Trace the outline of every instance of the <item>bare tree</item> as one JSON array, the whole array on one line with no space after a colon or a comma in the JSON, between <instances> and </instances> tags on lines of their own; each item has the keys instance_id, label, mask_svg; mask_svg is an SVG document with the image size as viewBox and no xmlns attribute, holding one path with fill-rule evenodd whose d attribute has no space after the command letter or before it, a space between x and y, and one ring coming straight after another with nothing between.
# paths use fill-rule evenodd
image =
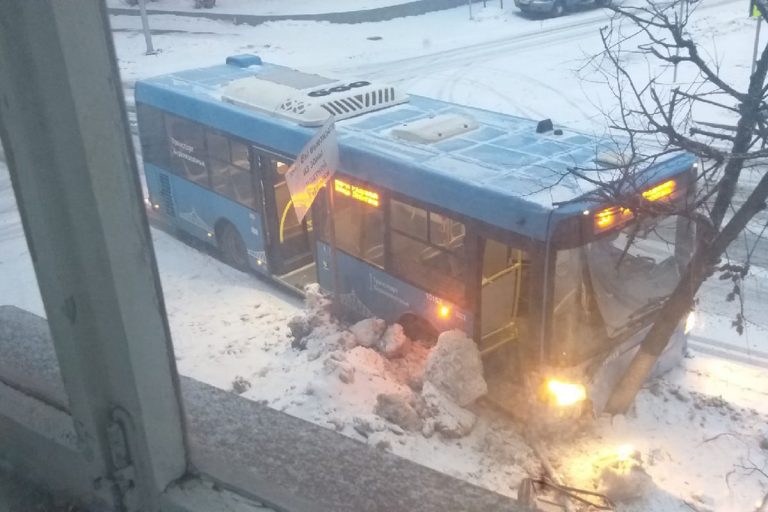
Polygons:
<instances>
[{"instance_id":1,"label":"bare tree","mask_svg":"<svg viewBox=\"0 0 768 512\"><path fill-rule=\"evenodd\" d=\"M752 74L735 81L726 77L716 57L697 40L689 26L696 8L693 4L661 3L648 0L642 5L612 7L614 14L609 25L601 29L603 51L591 60L590 65L609 86L619 106L607 113L613 133L617 133L628 156L616 169L619 178L609 185L596 179L598 194L632 211L635 216L665 214L683 215L695 222L698 233L691 259L674 290L664 303L623 378L613 392L607 408L609 412L622 413L627 410L681 321L693 307L696 295L703 282L715 272L728 247L746 228L755 215L765 208L768 195L768 174L762 166L768 156L768 114L766 75L768 71L768 45L762 47ZM639 194L627 194L627 188L640 189L640 171L661 157L680 150L687 151L700 158L701 164L696 179L696 193L681 204L653 204L632 198ZM748 260L739 264L719 267L736 282L748 272ZM748 173L754 186L743 201L735 194ZM671 84L671 66L679 66L682 78ZM584 170L571 170L589 181L590 175Z\"/></svg>"}]
</instances>

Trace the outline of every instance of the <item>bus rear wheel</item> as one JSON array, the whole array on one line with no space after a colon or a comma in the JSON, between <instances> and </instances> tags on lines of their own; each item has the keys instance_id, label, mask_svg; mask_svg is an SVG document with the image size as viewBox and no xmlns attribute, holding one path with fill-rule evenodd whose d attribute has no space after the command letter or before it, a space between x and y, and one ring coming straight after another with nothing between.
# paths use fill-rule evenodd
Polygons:
<instances>
[{"instance_id":1,"label":"bus rear wheel","mask_svg":"<svg viewBox=\"0 0 768 512\"><path fill-rule=\"evenodd\" d=\"M222 258L229 265L239 270L246 271L248 268L248 258L246 246L242 238L235 227L226 222L220 225L216 231L217 244Z\"/></svg>"}]
</instances>

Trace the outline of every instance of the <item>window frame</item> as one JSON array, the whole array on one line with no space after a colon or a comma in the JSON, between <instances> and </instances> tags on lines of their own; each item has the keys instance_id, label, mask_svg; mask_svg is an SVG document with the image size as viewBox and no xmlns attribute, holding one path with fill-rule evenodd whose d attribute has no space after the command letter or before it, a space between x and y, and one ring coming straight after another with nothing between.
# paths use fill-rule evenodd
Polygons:
<instances>
[{"instance_id":1,"label":"window frame","mask_svg":"<svg viewBox=\"0 0 768 512\"><path fill-rule=\"evenodd\" d=\"M473 265L477 265L473 258L469 243L474 237L470 235L474 223L469 219L455 212L451 212L439 207L431 205L427 206L419 201L400 193L390 191L385 200L388 213L385 217L386 222L385 227L385 271L395 277L409 284L426 292L441 297L445 296L439 290L431 289L396 271L393 253L391 232L426 245L430 248L445 254L449 257L457 258L463 267L464 273L461 283L462 287L461 297L452 297L448 299L462 307L473 303L470 293L474 280ZM431 212L436 213L454 222L460 222L464 227L464 242L462 246L461 254L431 242ZM414 236L397 228L392 228L392 212L391 203L392 199L407 206L418 208L426 212L427 236L426 240Z\"/></svg>"},{"instance_id":2,"label":"window frame","mask_svg":"<svg viewBox=\"0 0 768 512\"><path fill-rule=\"evenodd\" d=\"M208 190L252 211L262 214L264 210L263 187L263 180L261 166L255 161L257 157L255 152L261 149L252 142L236 137L207 125L202 125L204 129L204 137L206 160L210 186ZM245 204L237 198L216 189L214 182L214 164L225 164L228 178L233 187L235 186L230 167L233 167L247 174L253 194L254 205ZM217 157L212 156L209 147L209 139L211 135L225 139L229 161L224 161ZM233 163L232 142L240 144L247 149L249 167L245 168Z\"/></svg>"},{"instance_id":3,"label":"window frame","mask_svg":"<svg viewBox=\"0 0 768 512\"><path fill-rule=\"evenodd\" d=\"M0 445L0 455L15 454L43 479L87 499L99 499L115 509L197 512L224 509L260 510L252 494L271 491L242 481L206 481L189 465L189 448L179 383L146 215L142 207L138 172L119 84L106 4L95 0L0 2L0 19L14 20L0 34L0 65L11 72L0 75L0 87L11 101L0 103L0 123L11 160L9 167L31 250L67 394L76 444L51 437L50 426L20 425L6 401L0 407L0 425L13 425L11 442ZM343 465L369 457L386 463L372 465L365 480L373 497L411 505L403 509L445 510L454 506L468 511L516 510L515 501L372 449L352 440L341 438ZM329 504L303 503L294 485L281 496L280 510L300 511L331 510ZM47 406L28 396L23 403L38 412ZM322 488L314 490L341 500L337 489ZM359 496L359 489L344 481L335 483ZM298 439L311 449L317 441L307 436ZM251 468L250 483L263 477ZM230 400L245 400L222 390ZM324 437L340 436L323 428ZM63 121L73 129L57 129ZM371 496L360 496L370 505ZM38 454L33 460L22 455ZM329 458L318 462L340 462Z\"/></svg>"},{"instance_id":4,"label":"window frame","mask_svg":"<svg viewBox=\"0 0 768 512\"><path fill-rule=\"evenodd\" d=\"M364 181L344 173L336 172L329 181L329 186L333 186L334 202L334 208L338 207L338 200L349 200L359 204L363 207L376 208L381 214L383 256L380 264L365 258L358 254L353 254L338 245L339 236L337 231L337 249L349 257L388 273L387 264L387 241L386 232L387 212L385 206L389 193L387 189ZM364 202L342 196L335 191L335 179L339 179L354 186L374 190L379 196L379 207L368 206ZM315 238L331 246L329 225L330 217L335 212L330 212L326 194L321 192L316 199L316 206L313 206L313 215L319 220L318 225L322 227L316 233Z\"/></svg>"}]
</instances>

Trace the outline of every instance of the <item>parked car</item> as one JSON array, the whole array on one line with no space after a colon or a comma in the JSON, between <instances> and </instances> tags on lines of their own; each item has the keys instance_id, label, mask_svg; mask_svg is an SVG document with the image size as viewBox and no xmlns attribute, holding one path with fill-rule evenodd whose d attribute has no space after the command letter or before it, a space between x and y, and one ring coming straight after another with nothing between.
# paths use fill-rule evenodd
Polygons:
<instances>
[{"instance_id":1,"label":"parked car","mask_svg":"<svg viewBox=\"0 0 768 512\"><path fill-rule=\"evenodd\" d=\"M563 15L566 11L575 9L584 6L589 6L593 5L599 7L604 7L610 4L611 0L515 0L515 5L524 13L539 13L548 15L552 17L557 17Z\"/></svg>"}]
</instances>

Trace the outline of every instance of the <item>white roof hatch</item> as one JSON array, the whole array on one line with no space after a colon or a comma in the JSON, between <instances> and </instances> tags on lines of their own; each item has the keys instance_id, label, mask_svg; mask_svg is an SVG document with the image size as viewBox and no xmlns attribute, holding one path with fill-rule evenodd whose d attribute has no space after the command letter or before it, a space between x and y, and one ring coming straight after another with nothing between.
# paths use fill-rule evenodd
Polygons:
<instances>
[{"instance_id":1,"label":"white roof hatch","mask_svg":"<svg viewBox=\"0 0 768 512\"><path fill-rule=\"evenodd\" d=\"M405 123L396 128L393 128L391 132L393 136L404 140L426 144L430 144L472 131L478 127L478 123L470 117L456 114L443 114L421 119L409 123Z\"/></svg>"}]
</instances>

